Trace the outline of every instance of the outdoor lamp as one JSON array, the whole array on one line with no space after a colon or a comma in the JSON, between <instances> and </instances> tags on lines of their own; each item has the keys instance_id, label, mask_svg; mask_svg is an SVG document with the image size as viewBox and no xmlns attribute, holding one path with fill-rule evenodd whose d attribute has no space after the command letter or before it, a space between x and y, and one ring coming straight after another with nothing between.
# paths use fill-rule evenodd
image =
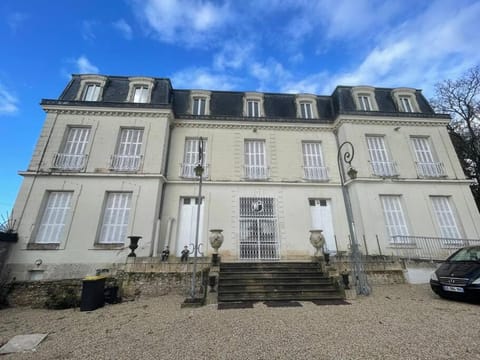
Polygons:
<instances>
[{"instance_id":1,"label":"outdoor lamp","mask_svg":"<svg viewBox=\"0 0 480 360\"><path fill-rule=\"evenodd\" d=\"M350 167L347 172L348 176L353 180L357 178L357 174L358 172L355 168L351 167Z\"/></svg>"},{"instance_id":2,"label":"outdoor lamp","mask_svg":"<svg viewBox=\"0 0 480 360\"><path fill-rule=\"evenodd\" d=\"M201 177L203 174L204 170L203 166L200 165L202 164L198 164L194 169L195 174L197 177Z\"/></svg>"}]
</instances>

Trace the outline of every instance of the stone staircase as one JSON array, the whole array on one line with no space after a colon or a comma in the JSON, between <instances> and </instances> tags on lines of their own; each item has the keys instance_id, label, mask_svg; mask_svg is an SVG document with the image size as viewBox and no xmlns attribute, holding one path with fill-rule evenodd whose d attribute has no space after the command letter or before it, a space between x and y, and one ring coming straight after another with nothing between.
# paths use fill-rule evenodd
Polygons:
<instances>
[{"instance_id":1,"label":"stone staircase","mask_svg":"<svg viewBox=\"0 0 480 360\"><path fill-rule=\"evenodd\" d=\"M335 300L344 299L344 294L342 290L335 286L333 279L322 273L318 263L310 262L264 262L260 263L221 263L220 267L218 289L218 302L261 301L292 301Z\"/></svg>"}]
</instances>

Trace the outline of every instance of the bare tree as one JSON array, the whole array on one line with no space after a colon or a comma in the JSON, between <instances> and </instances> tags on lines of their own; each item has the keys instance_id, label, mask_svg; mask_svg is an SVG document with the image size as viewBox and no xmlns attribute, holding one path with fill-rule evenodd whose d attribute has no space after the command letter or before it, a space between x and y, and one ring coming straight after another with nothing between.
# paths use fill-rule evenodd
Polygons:
<instances>
[{"instance_id":1,"label":"bare tree","mask_svg":"<svg viewBox=\"0 0 480 360\"><path fill-rule=\"evenodd\" d=\"M435 85L435 96L431 103L437 112L449 113L452 119L447 128L461 164L464 172L466 176L474 181L471 187L474 196L478 207L480 210L480 65L470 69L457 80L446 80Z\"/></svg>"}]
</instances>

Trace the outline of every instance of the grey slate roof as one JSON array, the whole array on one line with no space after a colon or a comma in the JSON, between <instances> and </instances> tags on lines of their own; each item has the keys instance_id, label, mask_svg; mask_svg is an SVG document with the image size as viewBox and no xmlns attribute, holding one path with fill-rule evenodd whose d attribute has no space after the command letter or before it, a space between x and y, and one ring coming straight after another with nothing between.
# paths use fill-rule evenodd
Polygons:
<instances>
[{"instance_id":1,"label":"grey slate roof","mask_svg":"<svg viewBox=\"0 0 480 360\"><path fill-rule=\"evenodd\" d=\"M51 104L56 103L94 106L167 108L171 108L177 117L192 117L191 112L190 90L173 89L169 79L161 78L152 78L154 82L150 104L144 104L132 103L127 101L129 86L129 77L123 76L107 76L107 81L104 88L102 102L87 102L75 100L80 89L81 75L73 75L72 79L60 96L58 100L43 100L41 104ZM352 87L346 86L338 86L330 96L316 96L316 103L319 119L297 119L296 100L296 94L264 93L264 112L268 120L286 121L290 120L310 122L331 122L340 114L348 114L355 113L359 115L367 114L366 112L357 110L352 94ZM239 119L243 117L243 102L244 92L230 91L210 91L210 115L205 118ZM436 115L420 90L416 90L415 95L422 114L416 114L399 112L392 97L392 89L386 88L375 88L374 93L379 110L368 114L381 114L395 116L401 116L444 117L444 115Z\"/></svg>"}]
</instances>

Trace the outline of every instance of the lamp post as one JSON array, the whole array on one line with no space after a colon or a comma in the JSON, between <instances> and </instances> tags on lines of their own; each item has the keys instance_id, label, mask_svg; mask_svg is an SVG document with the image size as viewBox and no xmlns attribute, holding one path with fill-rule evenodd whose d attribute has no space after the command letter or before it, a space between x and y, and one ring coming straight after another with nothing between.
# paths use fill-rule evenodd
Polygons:
<instances>
[{"instance_id":1,"label":"lamp post","mask_svg":"<svg viewBox=\"0 0 480 360\"><path fill-rule=\"evenodd\" d=\"M200 136L198 144L198 162L194 170L196 176L199 177L199 188L197 204L197 211L196 226L195 235L194 256L194 261L192 277L191 292L191 296L192 300L195 299L196 285L196 279L197 257L199 245L198 242L199 234L200 216L201 202L202 180L204 171L203 162L203 153L204 147L203 138Z\"/></svg>"},{"instance_id":2,"label":"lamp post","mask_svg":"<svg viewBox=\"0 0 480 360\"><path fill-rule=\"evenodd\" d=\"M367 277L362 260L362 256L360 251L359 246L355 233L355 227L353 217L352 207L348 189L345 183L345 172L342 160L344 164L348 164L348 168L347 173L350 179L354 180L357 175L357 170L352 167L351 163L354 157L354 147L352 143L348 141L345 141L339 146L337 156L337 161L340 173L341 186L346 209L351 241L351 254L356 291L358 295L368 295L371 293L371 289L368 283ZM342 155L342 147L347 146L347 147Z\"/></svg>"}]
</instances>

